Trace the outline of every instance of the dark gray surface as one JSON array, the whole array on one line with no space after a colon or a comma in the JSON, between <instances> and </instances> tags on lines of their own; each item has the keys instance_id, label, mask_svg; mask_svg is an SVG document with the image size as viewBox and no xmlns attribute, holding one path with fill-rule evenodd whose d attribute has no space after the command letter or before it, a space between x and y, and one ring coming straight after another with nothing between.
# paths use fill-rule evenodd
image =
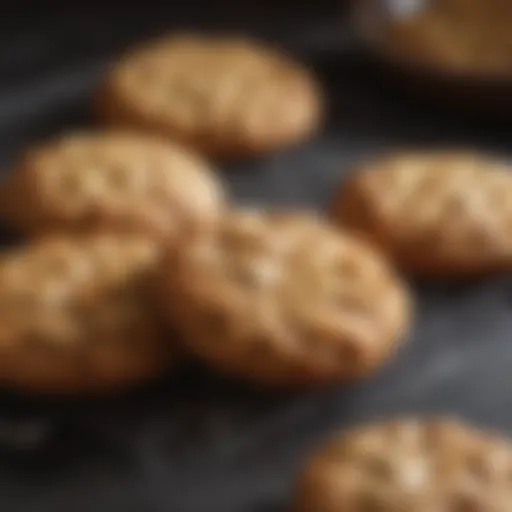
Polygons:
<instances>
[{"instance_id":1,"label":"dark gray surface","mask_svg":"<svg viewBox=\"0 0 512 512\"><path fill-rule=\"evenodd\" d=\"M179 377L117 399L71 403L47 403L8 396L0 398L0 507L3 512L178 512L285 511L290 483L300 460L315 442L333 429L364 420L408 412L457 414L480 424L512 432L512 340L512 279L502 276L461 286L413 285L418 298L416 325L410 341L380 373L367 382L348 387L286 397L260 392L197 370L189 370ZM506 152L511 135L509 127L454 117L406 100L386 88L355 58L349 40L337 31L335 6L316 2L291 15L288 6L276 2L271 9L217 4L214 9L191 1L187 12L146 5L146 11L88 8L39 14L36 22L25 16L5 15L0 32L0 159L5 168L22 147L44 136L87 123L88 98L107 57L127 43L176 24L195 23L222 24L278 40L313 59L326 85L333 112L326 133L301 147L255 162L246 162L223 171L238 201L322 207L350 164L381 149L424 144L468 144Z\"/></svg>"}]
</instances>

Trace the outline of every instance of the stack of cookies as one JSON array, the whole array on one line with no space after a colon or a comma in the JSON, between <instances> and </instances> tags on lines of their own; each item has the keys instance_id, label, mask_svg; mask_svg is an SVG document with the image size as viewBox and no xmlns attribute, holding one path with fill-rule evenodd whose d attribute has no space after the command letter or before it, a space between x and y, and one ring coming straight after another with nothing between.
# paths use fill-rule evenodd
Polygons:
<instances>
[{"instance_id":1,"label":"stack of cookies","mask_svg":"<svg viewBox=\"0 0 512 512\"><path fill-rule=\"evenodd\" d=\"M175 35L132 50L115 64L99 87L93 101L100 127L95 130L66 134L26 151L0 188L2 219L29 240L24 246L5 251L0 261L1 331L0 382L26 390L51 393L85 393L123 388L173 369L180 353L192 355L215 369L253 383L288 388L326 385L367 375L390 355L409 327L410 302L405 285L384 257L360 237L338 228L314 213L270 211L231 207L225 187L213 169L213 161L261 155L312 136L321 127L324 116L323 98L313 73L279 51L246 39L196 35Z\"/></svg>"},{"instance_id":2,"label":"stack of cookies","mask_svg":"<svg viewBox=\"0 0 512 512\"><path fill-rule=\"evenodd\" d=\"M465 277L512 266L512 208L505 206L512 182L507 166L493 157L462 151L413 152L386 156L363 165L340 186L327 218L313 212L254 209L232 206L213 161L253 157L302 141L320 130L324 116L322 94L311 72L278 51L244 39L194 35L176 35L131 51L110 70L93 99L99 129L67 134L25 152L0 188L2 219L28 239L23 246L4 251L0 258L0 383L38 393L83 393L115 391L171 371L185 353L218 371L252 383L273 388L309 388L365 377L382 364L403 341L411 324L412 301L401 273L422 277ZM511 448L505 443L455 424L406 421L371 427L336 440L306 467L297 491L296 511L503 511L497 500L510 503ZM469 495L458 483L473 478L486 480L479 495ZM497 482L497 492L489 498L489 482Z\"/></svg>"}]
</instances>

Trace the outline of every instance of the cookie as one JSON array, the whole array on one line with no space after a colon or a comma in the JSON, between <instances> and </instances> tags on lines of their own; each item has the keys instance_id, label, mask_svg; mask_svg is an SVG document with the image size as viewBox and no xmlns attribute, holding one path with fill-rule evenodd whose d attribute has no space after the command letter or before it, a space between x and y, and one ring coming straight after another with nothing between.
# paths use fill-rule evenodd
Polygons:
<instances>
[{"instance_id":1,"label":"cookie","mask_svg":"<svg viewBox=\"0 0 512 512\"><path fill-rule=\"evenodd\" d=\"M390 155L364 165L343 183L333 203L332 212L334 221L365 236L380 247L403 269L420 276L463 276L512 267L512 244L509 237L512 232L512 210L507 199L512 192L512 176L509 165L490 156L460 151L438 151L434 152L414 152Z\"/></svg>"},{"instance_id":2,"label":"cookie","mask_svg":"<svg viewBox=\"0 0 512 512\"><path fill-rule=\"evenodd\" d=\"M292 511L297 512L397 512L401 511L420 512L509 512L512 501L512 445L510 441L454 420L421 420L407 418L358 428L334 438L308 461L299 479L294 496Z\"/></svg>"},{"instance_id":3,"label":"cookie","mask_svg":"<svg viewBox=\"0 0 512 512\"><path fill-rule=\"evenodd\" d=\"M380 42L381 49L394 56L437 71L475 75L480 77L511 74L512 60L510 53L512 39L509 28L509 21L512 14L512 4L507 0L489 0L485 2L478 0L444 0L439 2L431 2L428 6L411 3L411 11L401 16L398 12L387 25Z\"/></svg>"},{"instance_id":4,"label":"cookie","mask_svg":"<svg viewBox=\"0 0 512 512\"><path fill-rule=\"evenodd\" d=\"M73 231L82 232L104 230L149 234L159 237L172 238L183 230L197 230L208 229L223 208L224 194L222 185L204 161L189 151L160 139L137 134L114 132L84 132L66 135L28 151L0 189L0 208L4 218L22 232L30 235L54 231Z\"/></svg>"},{"instance_id":5,"label":"cookie","mask_svg":"<svg viewBox=\"0 0 512 512\"><path fill-rule=\"evenodd\" d=\"M100 119L108 125L134 128L154 132L180 141L210 156L224 158L238 158L267 152L297 142L310 136L319 128L322 116L322 98L315 80L306 69L283 54L262 44L240 38L198 35L191 34L170 36L135 49L122 58L113 68L99 88L96 100L96 108Z\"/></svg>"},{"instance_id":6,"label":"cookie","mask_svg":"<svg viewBox=\"0 0 512 512\"><path fill-rule=\"evenodd\" d=\"M251 382L287 388L323 385L364 376L376 367L390 354L404 335L409 322L409 300L404 286L382 258L365 244L349 235L339 232L313 215L243 210L227 213L214 236L190 239L167 257L158 276L158 285L164 314L181 335L190 352L219 370Z\"/></svg>"},{"instance_id":7,"label":"cookie","mask_svg":"<svg viewBox=\"0 0 512 512\"><path fill-rule=\"evenodd\" d=\"M158 243L133 235L98 234L78 237L52 235L33 242L24 247L12 249L0 257L0 384L27 391L41 393L84 393L115 390L148 379L164 372L172 363L172 351L148 295L148 280L161 256Z\"/></svg>"}]
</instances>

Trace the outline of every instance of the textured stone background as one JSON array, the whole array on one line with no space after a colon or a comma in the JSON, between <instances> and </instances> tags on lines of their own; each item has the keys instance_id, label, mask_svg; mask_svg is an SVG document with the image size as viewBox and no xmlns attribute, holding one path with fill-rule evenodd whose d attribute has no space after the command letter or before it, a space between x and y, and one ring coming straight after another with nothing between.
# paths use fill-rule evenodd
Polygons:
<instances>
[{"instance_id":1,"label":"textured stone background","mask_svg":"<svg viewBox=\"0 0 512 512\"><path fill-rule=\"evenodd\" d=\"M333 429L359 421L408 412L457 414L480 424L512 432L512 280L503 276L461 287L414 285L418 295L417 323L409 344L375 378L353 387L284 397L256 391L193 369L172 380L118 399L73 403L45 402L7 395L0 397L0 507L3 512L285 512L290 482L301 458L317 440ZM428 144L467 144L507 152L511 129L489 121L469 120L402 97L381 83L357 57L353 43L341 24L339 8L332 2L274 2L270 5L190 0L184 6L143 2L133 7L80 5L31 10L22 3L4 12L0 21L0 163L7 173L10 161L23 146L44 136L87 123L88 96L108 58L130 42L176 26L203 26L244 30L280 42L314 64L324 80L331 103L332 116L325 134L297 149L223 170L238 201L323 207L332 189L352 162L386 148Z\"/></svg>"}]
</instances>

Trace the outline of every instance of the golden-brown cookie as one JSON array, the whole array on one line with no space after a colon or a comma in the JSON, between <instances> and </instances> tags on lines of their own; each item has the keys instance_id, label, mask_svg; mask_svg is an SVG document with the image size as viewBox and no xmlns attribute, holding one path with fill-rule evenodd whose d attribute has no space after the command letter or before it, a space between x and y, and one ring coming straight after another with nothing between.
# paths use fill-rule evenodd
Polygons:
<instances>
[{"instance_id":1,"label":"golden-brown cookie","mask_svg":"<svg viewBox=\"0 0 512 512\"><path fill-rule=\"evenodd\" d=\"M172 362L172 354L148 294L148 282L162 254L156 243L133 235L97 234L82 237L48 236L21 248L13 249L0 256L0 384L40 393L63 393L109 391L156 376L166 370Z\"/></svg>"},{"instance_id":2,"label":"golden-brown cookie","mask_svg":"<svg viewBox=\"0 0 512 512\"><path fill-rule=\"evenodd\" d=\"M409 418L360 427L334 438L308 461L299 479L293 500L292 512L509 512L512 501L512 443L496 434L490 434L454 420L422 420Z\"/></svg>"},{"instance_id":3,"label":"golden-brown cookie","mask_svg":"<svg viewBox=\"0 0 512 512\"><path fill-rule=\"evenodd\" d=\"M512 177L510 166L492 157L468 152L440 151L436 152L415 152L391 155L364 165L343 183L340 192L336 195L332 209L333 219L342 226L356 230L384 249L403 269L419 275L458 276L512 267L512 205L509 200L512 190Z\"/></svg>"},{"instance_id":4,"label":"golden-brown cookie","mask_svg":"<svg viewBox=\"0 0 512 512\"><path fill-rule=\"evenodd\" d=\"M146 233L171 238L181 230L206 229L217 217L223 206L223 188L206 163L187 150L160 139L143 135L117 132L85 132L66 135L28 151L0 189L2 215L23 233L36 234L51 231L83 231L108 230Z\"/></svg>"},{"instance_id":5,"label":"golden-brown cookie","mask_svg":"<svg viewBox=\"0 0 512 512\"><path fill-rule=\"evenodd\" d=\"M509 25L512 14L512 3L508 0L443 0L434 2L416 2L410 13L393 17L379 42L381 49L400 59L405 59L413 64L418 64L432 70L450 74L455 73L477 76L510 75L512 66L511 54L512 38Z\"/></svg>"},{"instance_id":6,"label":"golden-brown cookie","mask_svg":"<svg viewBox=\"0 0 512 512\"><path fill-rule=\"evenodd\" d=\"M314 386L364 376L390 355L404 334L409 322L410 311L408 297L401 282L378 254L352 236L339 232L313 216L307 214L277 213L243 210L227 214L215 236L189 239L167 258L158 280L164 312L181 334L191 352L221 371L258 383L286 387Z\"/></svg>"},{"instance_id":7,"label":"golden-brown cookie","mask_svg":"<svg viewBox=\"0 0 512 512\"><path fill-rule=\"evenodd\" d=\"M211 156L224 158L241 157L269 151L304 139L316 131L322 119L322 99L314 78L299 64L265 45L238 38L195 35L174 35L133 50L121 59L108 75L98 92L96 107L101 120L109 125L127 127L151 131L181 141Z\"/></svg>"}]
</instances>

